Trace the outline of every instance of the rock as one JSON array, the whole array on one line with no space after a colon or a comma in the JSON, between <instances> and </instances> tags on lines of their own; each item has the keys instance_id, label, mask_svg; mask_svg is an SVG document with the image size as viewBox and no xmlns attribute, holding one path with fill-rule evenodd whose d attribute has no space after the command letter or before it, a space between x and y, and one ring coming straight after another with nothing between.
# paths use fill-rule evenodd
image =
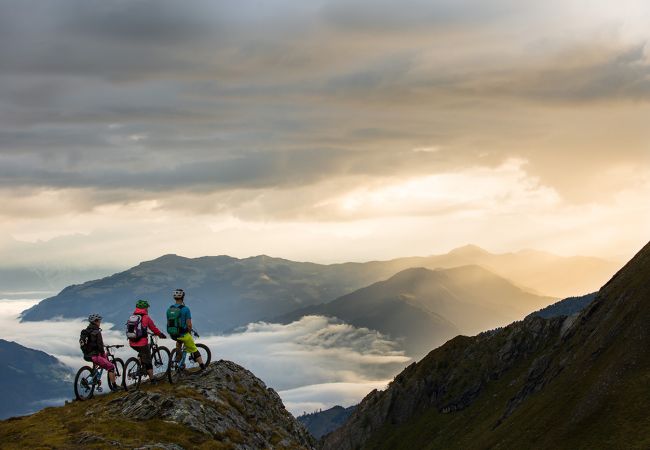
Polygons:
<instances>
[{"instance_id":1,"label":"rock","mask_svg":"<svg viewBox=\"0 0 650 450\"><path fill-rule=\"evenodd\" d=\"M140 447L133 449L136 450L185 450L184 448L176 444L172 443L156 443L154 444L150 444Z\"/></svg>"},{"instance_id":2,"label":"rock","mask_svg":"<svg viewBox=\"0 0 650 450\"><path fill-rule=\"evenodd\" d=\"M96 444L101 444L102 446L121 447L123 446L119 441L105 439L104 437L96 435L92 433L88 432L82 432L77 435L76 443L82 445L82 446Z\"/></svg>"},{"instance_id":3,"label":"rock","mask_svg":"<svg viewBox=\"0 0 650 450\"><path fill-rule=\"evenodd\" d=\"M110 413L134 420L143 421L157 418L180 424L217 440L230 444L231 448L245 450L283 448L313 449L315 442L307 431L285 408L278 394L247 370L232 362L223 360L209 366L203 373L188 376L171 391L163 391L151 390L130 392L109 402L108 407Z\"/></svg>"}]
</instances>

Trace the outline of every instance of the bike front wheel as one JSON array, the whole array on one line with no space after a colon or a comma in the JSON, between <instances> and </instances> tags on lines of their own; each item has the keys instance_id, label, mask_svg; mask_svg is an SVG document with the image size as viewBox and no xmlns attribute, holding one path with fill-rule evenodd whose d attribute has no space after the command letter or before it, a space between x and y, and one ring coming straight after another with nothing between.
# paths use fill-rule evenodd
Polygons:
<instances>
[{"instance_id":1,"label":"bike front wheel","mask_svg":"<svg viewBox=\"0 0 650 450\"><path fill-rule=\"evenodd\" d=\"M110 378L108 378L108 384L109 388L120 387L124 387L124 362L119 358L115 358L112 362L115 367L114 372L115 370L115 385L113 386L110 382Z\"/></svg>"},{"instance_id":2,"label":"bike front wheel","mask_svg":"<svg viewBox=\"0 0 650 450\"><path fill-rule=\"evenodd\" d=\"M142 369L140 361L134 357L130 357L126 362L124 369L123 381L125 390L137 390L140 384L142 376Z\"/></svg>"},{"instance_id":3,"label":"bike front wheel","mask_svg":"<svg viewBox=\"0 0 650 450\"><path fill-rule=\"evenodd\" d=\"M94 372L92 368L88 366L84 366L80 368L75 377L74 386L74 390L75 396L78 400L83 401L92 398L94 393L95 387Z\"/></svg>"},{"instance_id":4,"label":"bike front wheel","mask_svg":"<svg viewBox=\"0 0 650 450\"><path fill-rule=\"evenodd\" d=\"M155 380L159 380L166 376L168 372L170 364L170 352L165 346L161 346L156 348L152 354L152 358L153 374Z\"/></svg>"}]
</instances>

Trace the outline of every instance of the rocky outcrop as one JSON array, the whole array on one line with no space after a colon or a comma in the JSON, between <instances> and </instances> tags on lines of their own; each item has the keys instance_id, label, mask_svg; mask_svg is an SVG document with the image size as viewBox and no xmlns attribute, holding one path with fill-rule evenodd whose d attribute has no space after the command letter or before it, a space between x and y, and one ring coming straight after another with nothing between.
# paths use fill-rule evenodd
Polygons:
<instances>
[{"instance_id":1,"label":"rocky outcrop","mask_svg":"<svg viewBox=\"0 0 650 450\"><path fill-rule=\"evenodd\" d=\"M650 274L650 243L598 291L594 299L578 315L543 318L531 316L520 322L470 338L458 337L432 352L420 362L408 367L382 392L374 391L363 400L349 420L339 429L324 438L323 449L385 449L404 448L433 449L538 448L542 449L605 448L648 448L650 406L647 400L647 381L650 377Z\"/></svg>"},{"instance_id":2,"label":"rocky outcrop","mask_svg":"<svg viewBox=\"0 0 650 450\"><path fill-rule=\"evenodd\" d=\"M483 333L473 338L459 336L431 353L419 363L414 363L397 376L385 391L372 391L360 404L347 422L337 431L325 437L323 448L334 450L357 449L385 424L400 424L408 422L414 415L433 407L443 414L455 413L469 407L481 394L489 383L499 379L516 364L539 353L546 348L558 342L564 318L548 320L537 317L531 317L524 321L515 323L496 332ZM533 362L533 367L542 363Z\"/></svg>"},{"instance_id":3,"label":"rocky outcrop","mask_svg":"<svg viewBox=\"0 0 650 450\"><path fill-rule=\"evenodd\" d=\"M277 393L249 371L233 362L222 360L212 364L202 372L189 373L173 384L162 382L153 385L148 382L141 384L138 390L98 395L89 400L68 402L63 406L44 409L33 415L13 418L0 422L0 448L8 450L30 448L95 449L187 450L198 448L233 450L315 450L315 440L308 432L285 408Z\"/></svg>"},{"instance_id":4,"label":"rocky outcrop","mask_svg":"<svg viewBox=\"0 0 650 450\"><path fill-rule=\"evenodd\" d=\"M269 449L313 449L313 439L306 430L285 408L278 394L247 370L232 362L223 360L209 366L205 372L189 376L172 389L134 391L110 401L106 406L102 405L89 409L86 414L91 416L97 413L97 408L103 408L111 415L138 421L147 421L155 418L179 424L209 436L215 440L231 446L227 448L246 450Z\"/></svg>"}]
</instances>

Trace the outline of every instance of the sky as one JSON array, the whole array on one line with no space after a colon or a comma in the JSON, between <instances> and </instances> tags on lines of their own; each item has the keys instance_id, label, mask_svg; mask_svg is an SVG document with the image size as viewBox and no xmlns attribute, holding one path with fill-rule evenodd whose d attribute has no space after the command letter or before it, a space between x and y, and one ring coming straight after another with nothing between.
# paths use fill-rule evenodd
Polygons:
<instances>
[{"instance_id":1,"label":"sky","mask_svg":"<svg viewBox=\"0 0 650 450\"><path fill-rule=\"evenodd\" d=\"M395 342L373 330L358 328L325 317L308 316L287 325L263 323L253 323L227 336L201 336L198 340L210 347L214 361L221 359L233 361L243 366L278 392L288 410L295 415L329 408L336 405L351 406L358 403L372 389L384 389L393 376L412 362ZM78 334L87 324L84 319L37 322L18 322L18 313L35 304L37 300L14 300L0 299L0 307L4 311L0 318L0 339L14 341L24 346L41 350L58 358L74 372L85 363L79 350ZM105 344L126 344L123 330L109 329L112 324L102 323ZM125 360L135 355L134 351L126 347L117 350L116 356ZM171 340L160 340L158 344L173 347ZM65 399L58 399L61 404Z\"/></svg>"},{"instance_id":2,"label":"sky","mask_svg":"<svg viewBox=\"0 0 650 450\"><path fill-rule=\"evenodd\" d=\"M401 0L218 1L126 0L0 0L0 266L58 264L126 267L170 252L187 256L226 254L241 257L261 254L321 262L356 261L438 253L470 242L500 253L529 247L565 255L584 254L624 261L648 241L650 226L650 3L642 1Z\"/></svg>"}]
</instances>

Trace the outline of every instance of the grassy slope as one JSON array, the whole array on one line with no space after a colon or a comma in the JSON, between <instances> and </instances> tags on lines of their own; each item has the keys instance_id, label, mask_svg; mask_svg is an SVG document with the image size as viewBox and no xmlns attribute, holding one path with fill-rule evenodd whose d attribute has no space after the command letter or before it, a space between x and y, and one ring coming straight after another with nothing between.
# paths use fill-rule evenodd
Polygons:
<instances>
[{"instance_id":1,"label":"grassy slope","mask_svg":"<svg viewBox=\"0 0 650 450\"><path fill-rule=\"evenodd\" d=\"M109 395L103 395L86 402L71 402L63 407L47 408L31 416L10 419L0 422L0 435L2 439L2 448L7 450L28 448L32 449L55 448L78 449L103 449L109 446L106 441L90 442L78 442L86 434L94 435L109 441L117 441L125 448L133 448L147 444L175 442L185 448L208 449L227 449L232 447L214 440L209 436L193 431L186 427L158 419L143 421L132 421L111 416L104 412L97 413L94 411L104 411L108 402L126 393ZM158 391L175 389L172 385L163 384L153 388ZM152 387L143 385L142 390L148 390Z\"/></svg>"},{"instance_id":2,"label":"grassy slope","mask_svg":"<svg viewBox=\"0 0 650 450\"><path fill-rule=\"evenodd\" d=\"M635 449L650 448L650 335L647 325L650 321L650 245L640 253L603 288L594 302L579 318L578 325L549 353L552 358L549 369L545 374L547 385L540 391L529 396L515 412L495 428L509 401L520 390L533 357L526 359L496 382L491 382L475 403L465 410L449 414L440 414L436 408L430 408L403 425L384 425L364 447L371 449L456 448L542 448L565 449L618 448ZM435 367L423 365L418 369L424 373ZM557 377L550 377L551 369L560 370ZM442 351L438 358L445 359Z\"/></svg>"}]
</instances>

